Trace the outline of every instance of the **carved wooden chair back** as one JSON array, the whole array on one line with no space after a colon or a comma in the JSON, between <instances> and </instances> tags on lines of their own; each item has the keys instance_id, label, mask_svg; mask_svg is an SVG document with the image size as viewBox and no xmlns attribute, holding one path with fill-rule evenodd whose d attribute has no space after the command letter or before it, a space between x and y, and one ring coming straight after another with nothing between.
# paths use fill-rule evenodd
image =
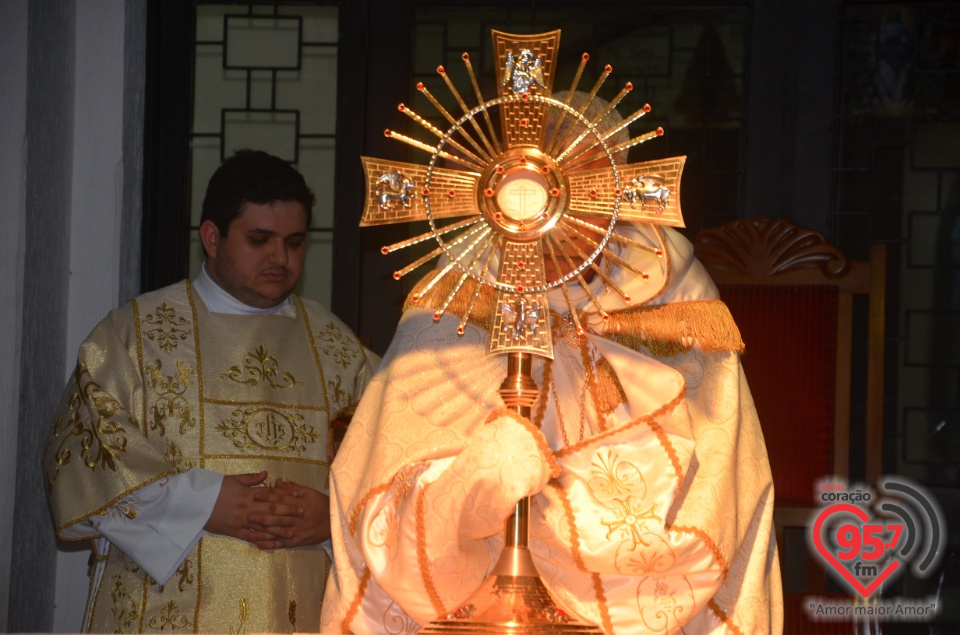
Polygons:
<instances>
[{"instance_id":1,"label":"carved wooden chair back","mask_svg":"<svg viewBox=\"0 0 960 635\"><path fill-rule=\"evenodd\" d=\"M807 559L803 532L799 532L801 544L784 545L784 527L805 528L814 504L814 485L826 475L849 476L851 446L863 462L866 480L872 484L880 476L882 441L885 246L874 245L869 262L850 260L820 233L783 221L754 216L702 231L694 240L695 253L712 276L739 327L745 344L743 364L764 432L775 486L775 515L785 591L823 592L826 583L822 568ZM823 623L814 630L789 627L807 620L790 619L791 604L787 601L787 632L827 632ZM866 308L866 328L855 318L855 308ZM864 387L865 399L853 400L853 385ZM851 418L864 433L851 441ZM862 363L855 370L854 359Z\"/></svg>"}]
</instances>

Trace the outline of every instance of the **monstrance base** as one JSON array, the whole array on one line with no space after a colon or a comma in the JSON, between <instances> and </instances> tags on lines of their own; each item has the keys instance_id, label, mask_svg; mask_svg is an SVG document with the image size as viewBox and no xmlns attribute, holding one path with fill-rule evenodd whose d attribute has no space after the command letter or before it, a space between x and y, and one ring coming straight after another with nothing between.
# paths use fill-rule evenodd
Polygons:
<instances>
[{"instance_id":1,"label":"monstrance base","mask_svg":"<svg viewBox=\"0 0 960 635\"><path fill-rule=\"evenodd\" d=\"M556 634L577 633L602 635L603 631L595 626L581 622L558 607L539 577L526 548L508 548L502 554L500 564L471 598L456 612L434 621L418 632L422 635L453 633ZM520 570L522 576L502 569Z\"/></svg>"}]
</instances>

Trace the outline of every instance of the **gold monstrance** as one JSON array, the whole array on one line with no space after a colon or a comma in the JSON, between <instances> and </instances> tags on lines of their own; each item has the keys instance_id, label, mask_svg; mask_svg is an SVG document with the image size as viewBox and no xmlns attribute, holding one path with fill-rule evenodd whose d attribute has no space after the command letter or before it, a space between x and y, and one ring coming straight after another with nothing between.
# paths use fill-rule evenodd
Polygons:
<instances>
[{"instance_id":1,"label":"gold monstrance","mask_svg":"<svg viewBox=\"0 0 960 635\"><path fill-rule=\"evenodd\" d=\"M650 250L613 232L618 219L683 227L679 196L679 184L685 156L618 166L613 156L664 132L660 128L614 145L609 140L651 110L648 104L610 129L597 125L632 89L630 82L592 121L583 114L613 69L607 65L581 108L570 105L589 57L585 52L565 100L551 98L560 30L528 36L491 31L500 78L497 98L484 100L467 53L462 56L478 105L470 109L441 65L437 70L464 113L455 119L421 83L418 88L450 125L445 133L402 104L398 108L440 141L431 144L387 130L384 134L431 154L426 165L363 157L367 188L363 226L427 220L429 232L381 249L384 254L432 239L438 247L393 275L397 279L443 254L448 264L418 292L425 295L444 275L454 272L457 282L433 317L438 321L470 277L476 281L457 330L461 334L484 284L496 289L495 313L490 327L488 353L508 355L508 374L499 391L507 407L529 419L539 391L532 377L532 355L554 357L546 291L558 287L564 292L576 330L584 333L565 285L579 282L603 318L607 317L582 275L590 269L628 303L629 298L596 263L600 256L639 275L645 275L607 249L609 241ZM602 633L597 627L582 623L557 606L542 583L528 548L529 499L522 499L507 522L505 550L487 580L458 610L428 625L420 633ZM501 133L497 135L490 113L498 107ZM441 159L464 169L437 166ZM567 246L576 240L587 249ZM498 262L495 278L488 272ZM600 157L602 167L591 168Z\"/></svg>"}]
</instances>

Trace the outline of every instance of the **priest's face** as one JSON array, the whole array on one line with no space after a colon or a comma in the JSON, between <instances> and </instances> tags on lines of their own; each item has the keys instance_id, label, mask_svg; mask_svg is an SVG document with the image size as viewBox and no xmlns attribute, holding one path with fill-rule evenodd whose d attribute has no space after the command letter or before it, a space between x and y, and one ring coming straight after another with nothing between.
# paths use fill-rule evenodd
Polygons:
<instances>
[{"instance_id":1,"label":"priest's face","mask_svg":"<svg viewBox=\"0 0 960 635\"><path fill-rule=\"evenodd\" d=\"M301 203L294 201L277 201L267 204L246 203L239 216L232 221L226 236L221 236L215 224L207 219L200 227L200 235L207 254L207 267L210 275L220 286L240 301L250 306L261 308L276 306L287 298L297 283L303 271L308 217Z\"/></svg>"}]
</instances>

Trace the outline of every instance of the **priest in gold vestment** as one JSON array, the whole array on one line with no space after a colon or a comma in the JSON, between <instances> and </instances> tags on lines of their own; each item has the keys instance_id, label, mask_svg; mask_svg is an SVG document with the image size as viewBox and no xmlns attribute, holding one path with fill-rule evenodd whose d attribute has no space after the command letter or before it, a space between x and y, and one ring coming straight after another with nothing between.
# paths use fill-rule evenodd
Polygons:
<instances>
[{"instance_id":1,"label":"priest in gold vestment","mask_svg":"<svg viewBox=\"0 0 960 635\"><path fill-rule=\"evenodd\" d=\"M323 633L409 633L457 611L486 578L504 545L503 524L520 498L531 496L529 545L542 580L563 609L611 634L660 633L780 633L782 626L782 597L772 521L773 487L761 430L740 362L741 337L713 282L693 256L690 243L674 230L654 225L621 223L616 231L644 249L615 244L619 257L645 273L641 277L611 261L599 262L629 301L595 278L589 286L609 318L604 320L577 284L568 287L585 332L577 332L560 289L550 291L555 359L535 358L533 374L540 391L530 421L505 408L498 391L506 373L505 358L485 355L493 291L482 292L463 335L457 335L457 316L433 317L456 280L442 280L421 297L412 294L394 340L365 394L332 467L331 488L335 569L327 586L322 618Z\"/></svg>"},{"instance_id":2,"label":"priest in gold vestment","mask_svg":"<svg viewBox=\"0 0 960 635\"><path fill-rule=\"evenodd\" d=\"M288 163L261 152L243 151L225 161L208 186L200 233L208 257L200 276L138 297L110 313L85 340L47 440L45 477L59 537L66 540L94 540L94 554L84 632L236 633L318 631L321 600L329 561L323 542L329 538L328 468L329 420L356 403L379 361L338 318L320 305L291 293L303 269L306 232L314 199L300 175Z\"/></svg>"}]
</instances>

